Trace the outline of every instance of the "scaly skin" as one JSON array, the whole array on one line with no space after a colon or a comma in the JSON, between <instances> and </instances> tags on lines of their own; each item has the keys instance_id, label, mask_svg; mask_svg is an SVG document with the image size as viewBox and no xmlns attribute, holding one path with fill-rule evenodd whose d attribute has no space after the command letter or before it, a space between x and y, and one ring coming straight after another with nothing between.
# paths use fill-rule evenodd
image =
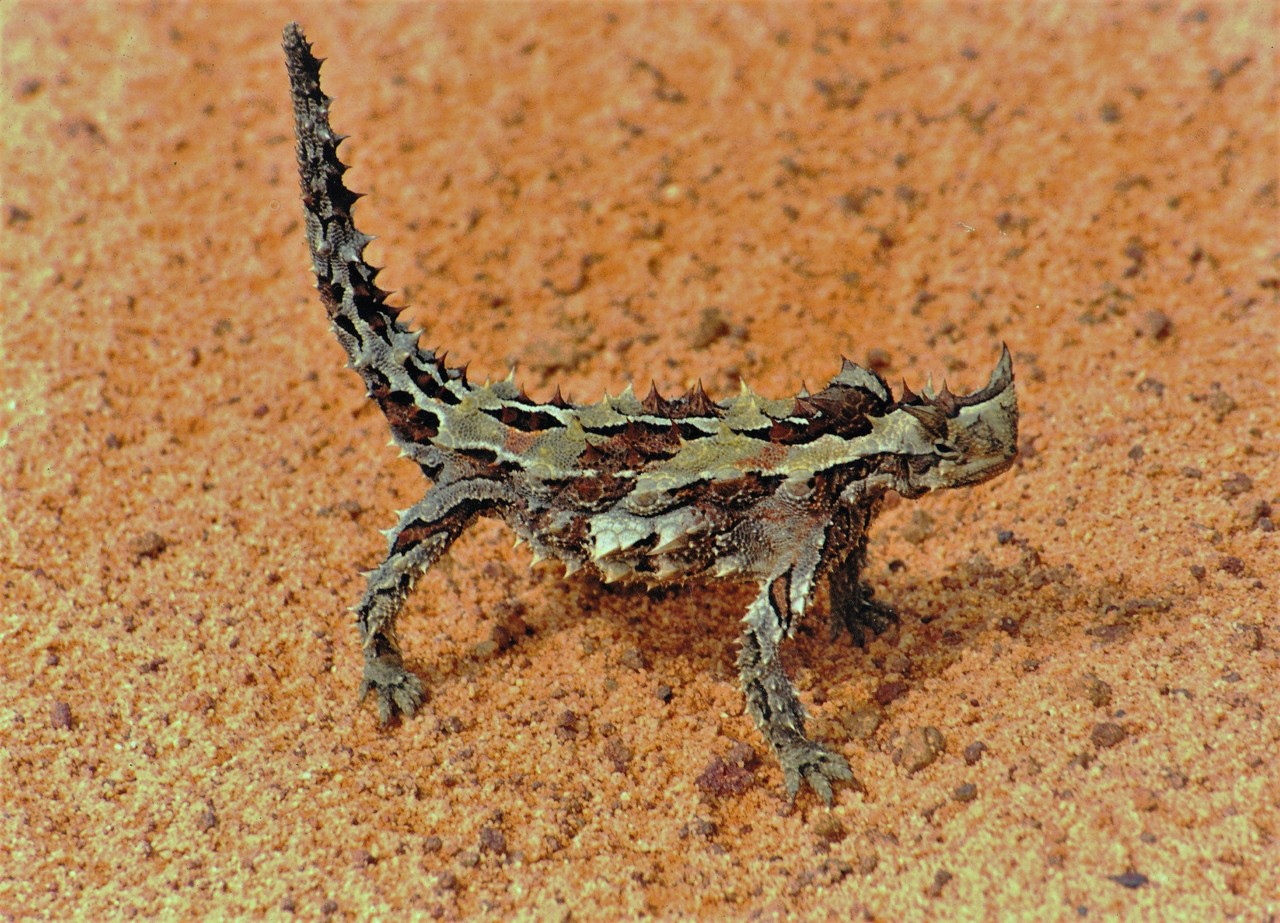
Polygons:
<instances>
[{"instance_id":1,"label":"scaly skin","mask_svg":"<svg viewBox=\"0 0 1280 923\"><path fill-rule=\"evenodd\" d=\"M350 210L357 196L346 188L316 59L296 23L283 32L292 93L306 234L320 295L336 335L388 422L395 442L433 483L419 503L403 513L355 611L365 660L361 697L373 694L382 721L417 712L427 693L421 681L404 667L394 621L412 586L479 515L501 518L531 546L535 559L558 558L569 572L588 568L604 579L660 583L704 578L754 582L760 591L746 612L738 662L748 711L779 758L790 800L805 783L829 803L836 783L854 781L846 759L806 735L804 709L777 656L780 643L791 634L821 581L829 580L833 633L846 628L861 642L864 629L879 633L897 617L860 580L870 525L889 489L913 499L931 490L979 484L1010 468L1017 450L1017 409L1010 356L1006 348L987 385L971 395L892 393L880 376L848 361L822 391L783 400L766 399L745 388L734 398L714 403L700 387L679 398L665 400L654 387L642 401L629 389L591 405L532 401L511 379L479 387L428 349L398 319L362 253L370 238L355 227Z\"/></svg>"}]
</instances>

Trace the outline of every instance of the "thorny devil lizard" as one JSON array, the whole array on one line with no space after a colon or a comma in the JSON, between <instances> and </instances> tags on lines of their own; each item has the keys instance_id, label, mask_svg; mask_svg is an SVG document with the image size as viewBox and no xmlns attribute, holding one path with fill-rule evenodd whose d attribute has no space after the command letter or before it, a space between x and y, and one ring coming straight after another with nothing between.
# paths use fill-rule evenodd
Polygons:
<instances>
[{"instance_id":1,"label":"thorny devil lizard","mask_svg":"<svg viewBox=\"0 0 1280 923\"><path fill-rule=\"evenodd\" d=\"M1006 347L987 385L972 394L892 392L878 374L847 361L824 389L774 401L743 388L738 397L714 403L700 387L669 401L653 389L641 400L628 389L591 405L532 400L511 378L480 386L419 343L419 334L401 324L362 253L372 238L355 228L350 209L359 196L346 188L328 113L331 100L319 87L319 62L297 23L288 25L283 37L292 92L305 226L319 292L335 332L373 399L388 419L395 444L435 483L388 533L388 556L367 577L367 588L355 611L365 659L360 699L372 692L384 723L397 712L412 716L424 700L424 683L404 667L394 621L410 589L479 515L501 518L530 546L536 559L556 558L571 572L586 568L608 581L629 578L653 584L702 579L753 581L760 591L746 611L738 663L747 709L779 758L791 802L804 780L829 804L833 782L854 780L846 759L806 735L804 709L779 660L779 644L792 633L823 577L828 581L833 637L844 627L859 641L865 629L879 633L897 618L858 578L866 553L868 528L889 489L907 498L987 481L1010 468L1016 454L1018 416L1010 355Z\"/></svg>"}]
</instances>

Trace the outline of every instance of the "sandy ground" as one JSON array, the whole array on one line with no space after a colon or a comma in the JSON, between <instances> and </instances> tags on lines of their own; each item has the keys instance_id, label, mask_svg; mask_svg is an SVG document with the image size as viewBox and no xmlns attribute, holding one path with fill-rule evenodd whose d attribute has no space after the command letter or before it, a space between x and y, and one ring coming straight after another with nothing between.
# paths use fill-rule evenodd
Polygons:
<instances>
[{"instance_id":1,"label":"sandy ground","mask_svg":"<svg viewBox=\"0 0 1280 923\"><path fill-rule=\"evenodd\" d=\"M511 918L1274 919L1280 911L1280 638L1277 581L1277 99L1274 9L1258 4L715 6L4 5L0 364L0 919L231 916ZM342 359L307 277L279 31L298 17L323 56L353 187L371 193L357 212L411 317L478 378L517 373L533 394L594 399L627 383L732 394L740 378L776 397L828 379L843 353L919 386L928 372L963 389L983 383L1004 340L1014 352L1024 445L1017 468L987 486L892 507L874 535L870 579L904 622L865 649L828 640L823 610L785 655L820 732L849 756L866 790L783 810L781 773L743 712L732 658L749 587L695 587L645 594L533 569L502 526L479 524L420 585L401 624L404 643L433 696L421 717L384 731L356 700L360 655L348 611L383 546L377 531L424 489Z\"/></svg>"}]
</instances>

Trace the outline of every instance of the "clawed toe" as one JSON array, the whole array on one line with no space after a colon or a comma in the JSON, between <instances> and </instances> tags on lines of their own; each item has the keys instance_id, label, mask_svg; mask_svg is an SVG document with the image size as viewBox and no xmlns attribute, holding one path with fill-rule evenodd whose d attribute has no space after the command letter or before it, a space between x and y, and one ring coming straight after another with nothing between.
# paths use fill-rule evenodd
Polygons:
<instances>
[{"instance_id":1,"label":"clawed toe","mask_svg":"<svg viewBox=\"0 0 1280 923\"><path fill-rule=\"evenodd\" d=\"M380 722L387 725L396 713L412 718L425 697L425 689L420 679L398 663L383 659L366 661L359 696L361 703L370 692L375 693Z\"/></svg>"},{"instance_id":2,"label":"clawed toe","mask_svg":"<svg viewBox=\"0 0 1280 923\"><path fill-rule=\"evenodd\" d=\"M878 635L891 627L899 621L899 617L895 609L887 605L865 599L856 618L859 623L871 629L872 632Z\"/></svg>"},{"instance_id":3,"label":"clawed toe","mask_svg":"<svg viewBox=\"0 0 1280 923\"><path fill-rule=\"evenodd\" d=\"M819 795L828 806L832 803L834 795L832 782L849 782L860 788L847 761L841 756L818 744L806 741L805 745L798 746L779 755L783 766L788 800L794 802L803 781Z\"/></svg>"},{"instance_id":4,"label":"clawed toe","mask_svg":"<svg viewBox=\"0 0 1280 923\"><path fill-rule=\"evenodd\" d=\"M836 640L842 631L847 630L855 643L865 646L866 638L863 629L869 630L873 636L880 634L899 622L898 613L891 607L864 597L856 605L833 614L831 622L831 640Z\"/></svg>"}]
</instances>

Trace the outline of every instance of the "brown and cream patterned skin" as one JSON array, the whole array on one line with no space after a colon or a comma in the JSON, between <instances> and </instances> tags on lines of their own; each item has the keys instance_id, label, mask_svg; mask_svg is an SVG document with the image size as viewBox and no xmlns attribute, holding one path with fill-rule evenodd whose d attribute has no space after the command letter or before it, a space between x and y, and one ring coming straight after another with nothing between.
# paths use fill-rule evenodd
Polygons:
<instances>
[{"instance_id":1,"label":"brown and cream patterned skin","mask_svg":"<svg viewBox=\"0 0 1280 923\"><path fill-rule=\"evenodd\" d=\"M833 636L845 627L860 642L864 628L879 633L896 617L860 581L869 527L889 489L911 499L935 489L979 484L1010 468L1016 453L1017 409L1010 357L1006 348L986 386L970 395L892 393L879 375L848 361L821 391L783 400L766 399L747 390L716 403L701 389L666 400L654 388L641 400L630 389L591 405L532 401L511 379L479 386L420 343L418 335L399 323L362 252L371 238L356 229L350 213L357 196L345 187L318 66L300 27L291 23L283 33L291 84L306 231L321 299L350 362L389 421L394 441L434 484L388 533L387 558L368 575L367 589L355 610L365 659L361 698L373 693L383 722L399 712L412 716L426 696L422 681L403 666L394 620L413 584L479 515L502 518L539 559L556 558L571 572L586 568L607 581L623 579L658 583L705 579L752 581L760 590L745 615L738 663L748 710L778 756L791 799L804 781L829 803L834 782L854 779L846 759L805 735L805 711L779 660L779 645L793 630L823 579L829 584Z\"/></svg>"}]
</instances>

